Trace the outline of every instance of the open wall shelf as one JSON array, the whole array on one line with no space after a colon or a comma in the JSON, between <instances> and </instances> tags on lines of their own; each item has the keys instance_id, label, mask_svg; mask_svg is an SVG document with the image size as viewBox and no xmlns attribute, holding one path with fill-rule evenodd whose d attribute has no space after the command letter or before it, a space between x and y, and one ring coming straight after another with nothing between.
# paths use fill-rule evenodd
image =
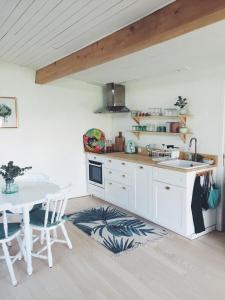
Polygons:
<instances>
[{"instance_id":1,"label":"open wall shelf","mask_svg":"<svg viewBox=\"0 0 225 300\"><path fill-rule=\"evenodd\" d=\"M186 124L187 118L191 116L192 115L184 115L170 116L161 115L157 116L133 116L132 119L139 125L142 119L143 120L173 120L178 119L180 123L182 123Z\"/></svg>"},{"instance_id":2,"label":"open wall shelf","mask_svg":"<svg viewBox=\"0 0 225 300\"><path fill-rule=\"evenodd\" d=\"M157 116L132 116L132 119L139 125L140 125L141 120L179 120L179 123L185 124L186 126L187 118L192 116L188 114L184 115L170 116L161 115ZM187 137L193 134L191 132L183 133L164 132L157 132L147 131L143 131L139 130L141 131L130 131L138 138L140 138L140 135L144 134L153 135L177 136L185 143L186 143Z\"/></svg>"},{"instance_id":3,"label":"open wall shelf","mask_svg":"<svg viewBox=\"0 0 225 300\"><path fill-rule=\"evenodd\" d=\"M159 136L163 135L172 136L176 136L180 137L183 142L185 143L187 138L187 136L192 135L192 133L190 132L184 134L182 133L163 132L159 132L143 131L131 131L131 133L132 133L138 138L140 138L140 135L144 134L147 135L161 135Z\"/></svg>"}]
</instances>

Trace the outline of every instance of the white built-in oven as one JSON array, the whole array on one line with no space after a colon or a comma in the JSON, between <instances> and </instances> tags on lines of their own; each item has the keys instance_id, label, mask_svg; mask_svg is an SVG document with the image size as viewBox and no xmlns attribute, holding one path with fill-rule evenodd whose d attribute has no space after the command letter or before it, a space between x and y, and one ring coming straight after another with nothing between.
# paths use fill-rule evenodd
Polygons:
<instances>
[{"instance_id":1,"label":"white built-in oven","mask_svg":"<svg viewBox=\"0 0 225 300\"><path fill-rule=\"evenodd\" d=\"M89 184L91 184L99 187L104 189L104 184L103 167L103 162L99 161L101 160L94 159L96 160L88 159L88 180Z\"/></svg>"}]
</instances>

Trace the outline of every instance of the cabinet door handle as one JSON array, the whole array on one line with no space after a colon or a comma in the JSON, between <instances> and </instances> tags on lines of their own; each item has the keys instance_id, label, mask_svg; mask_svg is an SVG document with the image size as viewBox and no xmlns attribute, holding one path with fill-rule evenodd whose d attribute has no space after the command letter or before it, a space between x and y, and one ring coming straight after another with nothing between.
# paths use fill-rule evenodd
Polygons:
<instances>
[{"instance_id":1,"label":"cabinet door handle","mask_svg":"<svg viewBox=\"0 0 225 300\"><path fill-rule=\"evenodd\" d=\"M143 169L144 167L143 166L139 166L139 169Z\"/></svg>"},{"instance_id":2,"label":"cabinet door handle","mask_svg":"<svg viewBox=\"0 0 225 300\"><path fill-rule=\"evenodd\" d=\"M123 165L125 165L125 162L120 163Z\"/></svg>"},{"instance_id":3,"label":"cabinet door handle","mask_svg":"<svg viewBox=\"0 0 225 300\"><path fill-rule=\"evenodd\" d=\"M127 175L122 175L123 178L127 177L125 176Z\"/></svg>"},{"instance_id":4,"label":"cabinet door handle","mask_svg":"<svg viewBox=\"0 0 225 300\"><path fill-rule=\"evenodd\" d=\"M112 174L112 171L109 171L109 174Z\"/></svg>"},{"instance_id":5,"label":"cabinet door handle","mask_svg":"<svg viewBox=\"0 0 225 300\"><path fill-rule=\"evenodd\" d=\"M109 181L109 185L112 185L111 181L110 183Z\"/></svg>"},{"instance_id":6,"label":"cabinet door handle","mask_svg":"<svg viewBox=\"0 0 225 300\"><path fill-rule=\"evenodd\" d=\"M96 157L93 158L96 159Z\"/></svg>"},{"instance_id":7,"label":"cabinet door handle","mask_svg":"<svg viewBox=\"0 0 225 300\"><path fill-rule=\"evenodd\" d=\"M113 161L109 160L107 161L111 163Z\"/></svg>"},{"instance_id":8,"label":"cabinet door handle","mask_svg":"<svg viewBox=\"0 0 225 300\"><path fill-rule=\"evenodd\" d=\"M166 190L170 190L170 187L168 186L165 187Z\"/></svg>"},{"instance_id":9,"label":"cabinet door handle","mask_svg":"<svg viewBox=\"0 0 225 300\"><path fill-rule=\"evenodd\" d=\"M126 190L126 187L122 187L123 190Z\"/></svg>"}]
</instances>

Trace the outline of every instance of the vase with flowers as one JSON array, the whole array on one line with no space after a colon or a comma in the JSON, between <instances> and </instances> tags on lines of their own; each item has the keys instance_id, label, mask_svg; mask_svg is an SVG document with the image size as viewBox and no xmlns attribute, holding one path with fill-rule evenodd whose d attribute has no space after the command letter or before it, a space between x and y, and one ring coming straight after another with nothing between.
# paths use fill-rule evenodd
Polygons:
<instances>
[{"instance_id":1,"label":"vase with flowers","mask_svg":"<svg viewBox=\"0 0 225 300\"><path fill-rule=\"evenodd\" d=\"M16 177L24 175L25 171L30 169L33 167L28 167L20 168L19 166L15 166L13 162L14 161L9 161L7 165L2 165L0 168L0 176L1 174L5 182L5 184L2 190L2 192L6 194L10 194L14 193L18 191L18 185L15 183L15 179Z\"/></svg>"},{"instance_id":2,"label":"vase with flowers","mask_svg":"<svg viewBox=\"0 0 225 300\"><path fill-rule=\"evenodd\" d=\"M180 115L184 115L187 114L187 104L188 106L187 98L183 98L182 96L178 96L178 98L175 104L173 105L176 106L178 109L178 111Z\"/></svg>"}]
</instances>

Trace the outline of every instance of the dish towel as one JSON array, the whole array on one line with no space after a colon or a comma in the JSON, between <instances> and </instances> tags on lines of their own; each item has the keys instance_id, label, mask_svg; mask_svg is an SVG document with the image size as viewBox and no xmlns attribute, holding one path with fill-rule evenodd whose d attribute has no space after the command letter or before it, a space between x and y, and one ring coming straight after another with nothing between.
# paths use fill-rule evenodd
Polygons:
<instances>
[{"instance_id":1,"label":"dish towel","mask_svg":"<svg viewBox=\"0 0 225 300\"><path fill-rule=\"evenodd\" d=\"M192 202L191 206L193 219L195 231L196 234L205 231L205 227L204 222L202 208L202 194L203 192L200 180L200 176L197 176L195 179L194 185L192 198Z\"/></svg>"}]
</instances>

